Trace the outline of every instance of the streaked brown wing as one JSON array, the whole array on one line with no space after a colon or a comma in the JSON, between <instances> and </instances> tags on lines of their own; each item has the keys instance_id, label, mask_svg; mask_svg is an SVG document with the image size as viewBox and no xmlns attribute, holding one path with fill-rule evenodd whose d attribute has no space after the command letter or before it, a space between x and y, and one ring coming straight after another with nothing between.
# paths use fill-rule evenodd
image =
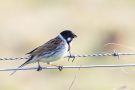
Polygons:
<instances>
[{"instance_id":1,"label":"streaked brown wing","mask_svg":"<svg viewBox=\"0 0 135 90\"><path fill-rule=\"evenodd\" d=\"M25 54L30 54L34 52L38 47L33 50Z\"/></svg>"},{"instance_id":2,"label":"streaked brown wing","mask_svg":"<svg viewBox=\"0 0 135 90\"><path fill-rule=\"evenodd\" d=\"M57 48L57 47L62 41L59 37L55 37L57 38L52 39L46 43L41 46L38 47L31 51L32 52L26 53L29 54L34 55L39 54L43 52L45 52L50 51L56 48Z\"/></svg>"}]
</instances>

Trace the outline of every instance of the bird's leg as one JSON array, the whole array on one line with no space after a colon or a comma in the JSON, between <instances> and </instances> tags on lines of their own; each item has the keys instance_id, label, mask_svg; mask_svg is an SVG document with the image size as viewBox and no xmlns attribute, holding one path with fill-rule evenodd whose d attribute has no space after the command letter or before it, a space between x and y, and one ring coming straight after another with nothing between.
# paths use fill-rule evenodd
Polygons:
<instances>
[{"instance_id":1,"label":"bird's leg","mask_svg":"<svg viewBox=\"0 0 135 90\"><path fill-rule=\"evenodd\" d=\"M75 56L72 56L70 50L69 52L70 56L68 58L68 62L70 58L73 58L72 63L75 59Z\"/></svg>"},{"instance_id":2,"label":"bird's leg","mask_svg":"<svg viewBox=\"0 0 135 90\"><path fill-rule=\"evenodd\" d=\"M69 50L69 54L68 61L69 61L71 57L71 52Z\"/></svg>"},{"instance_id":3,"label":"bird's leg","mask_svg":"<svg viewBox=\"0 0 135 90\"><path fill-rule=\"evenodd\" d=\"M49 62L46 63L49 65L58 67L59 71L62 71L63 67L64 66L59 66L52 64Z\"/></svg>"},{"instance_id":4,"label":"bird's leg","mask_svg":"<svg viewBox=\"0 0 135 90\"><path fill-rule=\"evenodd\" d=\"M68 49L70 57L69 55L68 60L69 61L71 57L70 47L71 49L69 42L68 45Z\"/></svg>"},{"instance_id":5,"label":"bird's leg","mask_svg":"<svg viewBox=\"0 0 135 90\"><path fill-rule=\"evenodd\" d=\"M42 70L42 66L41 68L40 63L38 59L38 66L37 71L41 71Z\"/></svg>"},{"instance_id":6,"label":"bird's leg","mask_svg":"<svg viewBox=\"0 0 135 90\"><path fill-rule=\"evenodd\" d=\"M75 56L72 56L73 60L72 58L72 63L75 59Z\"/></svg>"}]
</instances>

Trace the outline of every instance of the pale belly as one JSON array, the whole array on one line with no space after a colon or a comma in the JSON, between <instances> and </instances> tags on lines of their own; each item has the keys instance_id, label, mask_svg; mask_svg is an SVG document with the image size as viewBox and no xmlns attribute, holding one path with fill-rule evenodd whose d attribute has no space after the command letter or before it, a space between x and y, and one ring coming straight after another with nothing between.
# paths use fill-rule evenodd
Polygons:
<instances>
[{"instance_id":1,"label":"pale belly","mask_svg":"<svg viewBox=\"0 0 135 90\"><path fill-rule=\"evenodd\" d=\"M68 50L68 45L66 44L62 44L55 50L53 50L55 51L48 54L42 55L44 56L39 57L39 61L42 62L49 63L47 62L52 62L58 60L66 55Z\"/></svg>"},{"instance_id":2,"label":"pale belly","mask_svg":"<svg viewBox=\"0 0 135 90\"><path fill-rule=\"evenodd\" d=\"M39 61L42 62L46 62L44 63L51 62L58 60L63 57L65 56L67 51L63 50L63 51L60 52L60 51L53 55L47 58L45 57L40 58Z\"/></svg>"}]
</instances>

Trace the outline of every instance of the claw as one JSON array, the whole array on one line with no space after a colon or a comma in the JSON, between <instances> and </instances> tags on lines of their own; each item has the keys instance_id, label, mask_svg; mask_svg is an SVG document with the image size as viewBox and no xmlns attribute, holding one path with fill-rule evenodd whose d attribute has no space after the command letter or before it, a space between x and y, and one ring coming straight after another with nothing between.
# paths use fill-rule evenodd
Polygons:
<instances>
[{"instance_id":1,"label":"claw","mask_svg":"<svg viewBox=\"0 0 135 90\"><path fill-rule=\"evenodd\" d=\"M72 56L73 59L72 62L75 60L75 56Z\"/></svg>"},{"instance_id":2,"label":"claw","mask_svg":"<svg viewBox=\"0 0 135 90\"><path fill-rule=\"evenodd\" d=\"M69 62L70 58L72 58L72 57L71 53L69 57L68 56L68 60Z\"/></svg>"},{"instance_id":3,"label":"claw","mask_svg":"<svg viewBox=\"0 0 135 90\"><path fill-rule=\"evenodd\" d=\"M69 61L71 57L72 59L73 57L72 62L75 60L75 56L70 55L68 58L68 62Z\"/></svg>"},{"instance_id":4,"label":"claw","mask_svg":"<svg viewBox=\"0 0 135 90\"><path fill-rule=\"evenodd\" d=\"M37 69L37 71L41 71L42 69L43 68L39 65Z\"/></svg>"},{"instance_id":5,"label":"claw","mask_svg":"<svg viewBox=\"0 0 135 90\"><path fill-rule=\"evenodd\" d=\"M63 67L64 66L58 66L59 71L62 71Z\"/></svg>"},{"instance_id":6,"label":"claw","mask_svg":"<svg viewBox=\"0 0 135 90\"><path fill-rule=\"evenodd\" d=\"M73 56L70 54L69 58L68 56L68 60L69 62L70 58L73 58L72 63L75 59L75 56Z\"/></svg>"}]
</instances>

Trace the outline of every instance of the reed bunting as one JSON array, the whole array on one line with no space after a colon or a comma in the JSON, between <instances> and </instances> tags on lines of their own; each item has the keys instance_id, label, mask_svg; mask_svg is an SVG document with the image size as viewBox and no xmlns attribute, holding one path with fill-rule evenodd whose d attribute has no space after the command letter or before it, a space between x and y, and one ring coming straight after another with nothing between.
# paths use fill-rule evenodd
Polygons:
<instances>
[{"instance_id":1,"label":"reed bunting","mask_svg":"<svg viewBox=\"0 0 135 90\"><path fill-rule=\"evenodd\" d=\"M63 31L56 37L50 40L44 44L36 48L30 52L26 54L29 54L30 58L24 63L20 66L17 68L20 68L26 65L31 63L38 62L38 67L37 71L42 70L42 67L41 67L39 62L44 62L48 64L51 64L49 63L57 60L58 60L63 57L68 53L66 52L70 52L70 42L76 37L77 37L73 32L69 30L64 30L66 31ZM16 70L9 75L12 75L18 70ZM60 68L59 69L60 71Z\"/></svg>"}]
</instances>

